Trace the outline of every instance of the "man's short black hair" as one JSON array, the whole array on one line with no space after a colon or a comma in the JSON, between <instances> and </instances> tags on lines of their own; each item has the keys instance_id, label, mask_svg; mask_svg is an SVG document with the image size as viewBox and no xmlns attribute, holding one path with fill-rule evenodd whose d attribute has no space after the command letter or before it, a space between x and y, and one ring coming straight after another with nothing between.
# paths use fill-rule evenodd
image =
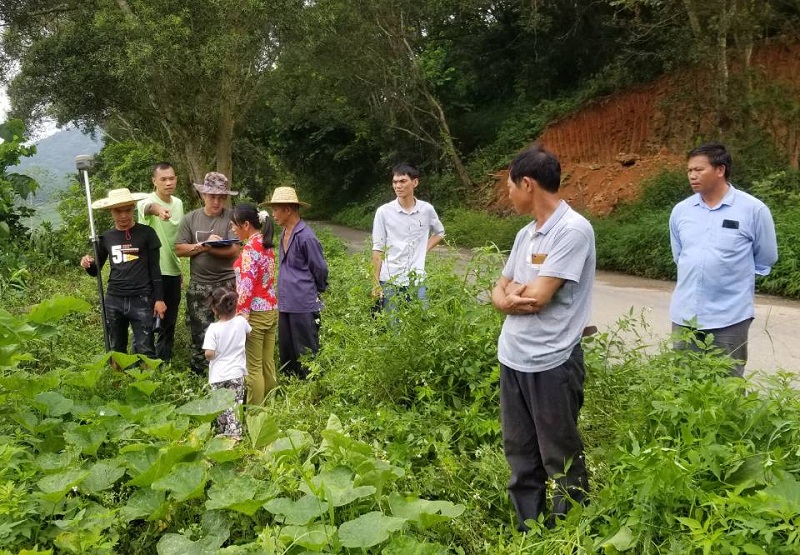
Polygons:
<instances>
[{"instance_id":1,"label":"man's short black hair","mask_svg":"<svg viewBox=\"0 0 800 555\"><path fill-rule=\"evenodd\" d=\"M152 176L155 177L157 171L161 170L161 171L169 169L174 169L173 165L167 161L161 161L156 163L153 167L152 172Z\"/></svg>"},{"instance_id":2,"label":"man's short black hair","mask_svg":"<svg viewBox=\"0 0 800 555\"><path fill-rule=\"evenodd\" d=\"M729 179L732 167L732 159L726 148L723 144L716 142L709 142L700 145L689 151L687 155L687 160L697 156L706 156L712 167L717 168L721 166L725 166L725 171L724 176L726 180Z\"/></svg>"},{"instance_id":3,"label":"man's short black hair","mask_svg":"<svg viewBox=\"0 0 800 555\"><path fill-rule=\"evenodd\" d=\"M560 162L556 156L541 145L537 143L527 149L516 156L509 167L509 175L512 181L518 186L524 177L528 177L536 181L543 190L552 193L558 192L560 186L561 172Z\"/></svg>"},{"instance_id":4,"label":"man's short black hair","mask_svg":"<svg viewBox=\"0 0 800 555\"><path fill-rule=\"evenodd\" d=\"M411 180L418 179L420 174L417 168L411 164L406 162L402 162L394 166L392 170L392 176L398 176L407 175Z\"/></svg>"}]
</instances>

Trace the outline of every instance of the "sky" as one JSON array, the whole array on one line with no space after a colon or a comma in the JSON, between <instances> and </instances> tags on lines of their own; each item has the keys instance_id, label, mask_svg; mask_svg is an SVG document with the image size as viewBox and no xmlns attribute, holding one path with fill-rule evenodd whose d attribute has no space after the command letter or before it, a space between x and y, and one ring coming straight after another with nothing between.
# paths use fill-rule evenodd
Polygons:
<instances>
[{"instance_id":1,"label":"sky","mask_svg":"<svg viewBox=\"0 0 800 555\"><path fill-rule=\"evenodd\" d=\"M37 132L31 137L29 142L36 142L53 134L59 131L59 130L52 121L43 121L40 126ZM10 108L9 101L6 92L5 87L0 86L0 124L6 120L7 112Z\"/></svg>"}]
</instances>

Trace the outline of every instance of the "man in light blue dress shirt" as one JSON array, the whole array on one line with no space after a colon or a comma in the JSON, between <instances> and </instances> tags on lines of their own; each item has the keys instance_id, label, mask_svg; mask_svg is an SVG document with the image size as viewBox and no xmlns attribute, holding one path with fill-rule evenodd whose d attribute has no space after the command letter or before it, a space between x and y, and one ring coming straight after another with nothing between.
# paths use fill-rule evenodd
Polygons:
<instances>
[{"instance_id":1,"label":"man in light blue dress shirt","mask_svg":"<svg viewBox=\"0 0 800 555\"><path fill-rule=\"evenodd\" d=\"M672 250L678 273L677 284L671 300L670 314L674 333L686 328L694 329L702 342L709 334L713 336L713 344L734 359L731 375L742 377L747 359L748 332L755 313L754 303L755 275L768 275L778 256L775 228L769 208L758 199L733 187L729 182L732 160L724 146L718 143L706 143L690 151L687 156L688 179L695 194L674 206L669 223ZM679 340L674 345L678 349L698 347Z\"/></svg>"}]
</instances>

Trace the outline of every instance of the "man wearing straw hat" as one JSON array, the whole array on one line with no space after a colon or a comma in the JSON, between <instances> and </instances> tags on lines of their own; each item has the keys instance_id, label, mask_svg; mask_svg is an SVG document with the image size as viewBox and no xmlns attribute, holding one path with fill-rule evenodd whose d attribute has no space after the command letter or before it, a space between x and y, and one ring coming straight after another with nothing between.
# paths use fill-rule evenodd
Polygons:
<instances>
[{"instance_id":1,"label":"man wearing straw hat","mask_svg":"<svg viewBox=\"0 0 800 555\"><path fill-rule=\"evenodd\" d=\"M202 197L204 206L184 216L179 227L175 246L177 257L190 257L190 280L186 295L187 323L190 330L192 349L191 369L201 376L207 375L208 364L202 347L206 330L215 317L207 301L215 288L222 287L235 291L235 276L232 264L238 255L239 249L231 227L232 209L226 206L230 197L239 193L230 190L227 177L217 172L208 172L202 184L194 184L195 188Z\"/></svg>"},{"instance_id":2,"label":"man wearing straw hat","mask_svg":"<svg viewBox=\"0 0 800 555\"><path fill-rule=\"evenodd\" d=\"M137 224L134 215L134 204L148 195L139 193L132 193L126 188L109 190L108 197L92 202L92 209L109 209L115 226L101 235L98 246L99 261L88 255L82 257L80 264L89 275L96 276L107 260L110 260L110 272L105 301L106 318L112 351L127 352L129 324L133 331L133 348L135 353L155 358L155 350L153 336L153 316L163 317L167 308L163 300L163 291L159 261L160 242L156 234L150 227Z\"/></svg>"},{"instance_id":3,"label":"man wearing straw hat","mask_svg":"<svg viewBox=\"0 0 800 555\"><path fill-rule=\"evenodd\" d=\"M274 221L283 228L279 244L279 268L277 292L279 313L278 332L279 353L281 366L288 374L303 378L307 377L308 369L299 363L299 358L306 353L315 354L319 348L320 312L323 306L319 295L327 289L328 268L321 245L312 229L300 218L299 206L308 207L308 203L300 201L293 187L277 187L268 203L272 207Z\"/></svg>"}]
</instances>

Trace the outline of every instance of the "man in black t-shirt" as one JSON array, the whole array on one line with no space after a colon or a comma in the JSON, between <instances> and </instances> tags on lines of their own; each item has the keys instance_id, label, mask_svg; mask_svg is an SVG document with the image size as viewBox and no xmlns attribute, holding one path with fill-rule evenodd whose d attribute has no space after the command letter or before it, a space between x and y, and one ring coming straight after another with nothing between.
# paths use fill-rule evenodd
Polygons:
<instances>
[{"instance_id":1,"label":"man in black t-shirt","mask_svg":"<svg viewBox=\"0 0 800 555\"><path fill-rule=\"evenodd\" d=\"M93 203L92 208L110 210L115 226L100 236L98 247L98 261L88 254L81 259L80 264L91 276L96 276L108 259L110 263L110 271L105 302L106 316L112 351L127 352L128 326L133 328L133 349L135 353L155 358L153 331L153 316L164 317L166 306L163 300L163 288L159 263L160 242L154 230L148 226L137 224L134 212L135 203L148 195L137 193L131 194L127 188L110 190L108 196Z\"/></svg>"}]
</instances>

